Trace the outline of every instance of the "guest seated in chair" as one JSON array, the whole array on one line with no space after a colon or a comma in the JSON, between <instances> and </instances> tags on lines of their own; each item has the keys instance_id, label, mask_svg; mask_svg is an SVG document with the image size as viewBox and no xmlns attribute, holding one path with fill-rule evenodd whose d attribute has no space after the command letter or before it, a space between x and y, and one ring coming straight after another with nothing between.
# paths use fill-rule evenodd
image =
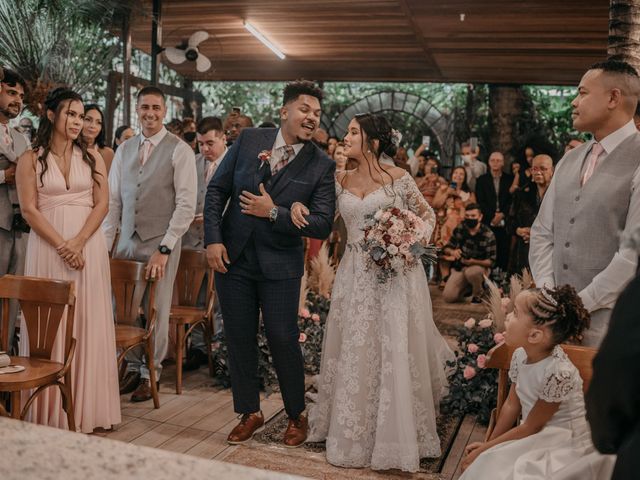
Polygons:
<instances>
[{"instance_id":1,"label":"guest seated in chair","mask_svg":"<svg viewBox=\"0 0 640 480\"><path fill-rule=\"evenodd\" d=\"M580 340L583 332L589 326L590 318L574 288L568 285L551 289L525 290L516 297L514 311L507 316L505 340L510 347L516 348L512 357L509 377L512 383L507 399L501 410L494 429L487 442L475 442L467 446L462 465L464 473L459 480L563 479L598 480L610 478L615 460L615 456L603 456L596 451L591 441L590 432L586 421L582 379L577 369L560 347L561 343ZM512 427L521 415L522 419L518 426Z\"/></svg>"}]
</instances>

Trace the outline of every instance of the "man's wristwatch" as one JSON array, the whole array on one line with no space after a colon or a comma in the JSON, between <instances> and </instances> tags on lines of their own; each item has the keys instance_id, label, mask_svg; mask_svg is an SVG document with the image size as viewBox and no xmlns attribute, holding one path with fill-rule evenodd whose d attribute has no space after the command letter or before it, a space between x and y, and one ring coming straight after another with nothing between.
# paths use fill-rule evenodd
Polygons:
<instances>
[{"instance_id":1,"label":"man's wristwatch","mask_svg":"<svg viewBox=\"0 0 640 480\"><path fill-rule=\"evenodd\" d=\"M164 245L161 245L158 247L158 251L162 254L166 255L170 255L172 251L171 249Z\"/></svg>"},{"instance_id":2,"label":"man's wristwatch","mask_svg":"<svg viewBox=\"0 0 640 480\"><path fill-rule=\"evenodd\" d=\"M270 222L274 223L276 221L278 214L278 208L279 207L275 206L269 211L269 217Z\"/></svg>"}]
</instances>

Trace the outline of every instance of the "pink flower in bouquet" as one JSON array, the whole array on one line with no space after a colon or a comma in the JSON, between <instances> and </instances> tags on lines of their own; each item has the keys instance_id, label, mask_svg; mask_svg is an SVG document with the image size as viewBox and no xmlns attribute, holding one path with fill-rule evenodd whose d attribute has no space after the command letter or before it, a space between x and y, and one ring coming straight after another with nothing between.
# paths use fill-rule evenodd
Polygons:
<instances>
[{"instance_id":1,"label":"pink flower in bouquet","mask_svg":"<svg viewBox=\"0 0 640 480\"><path fill-rule=\"evenodd\" d=\"M471 329L476 326L476 321L474 318L470 318L464 322L464 326L469 329Z\"/></svg>"},{"instance_id":2,"label":"pink flower in bouquet","mask_svg":"<svg viewBox=\"0 0 640 480\"><path fill-rule=\"evenodd\" d=\"M499 344L505 341L504 334L502 333L495 333L493 338L495 343L498 344Z\"/></svg>"},{"instance_id":3,"label":"pink flower in bouquet","mask_svg":"<svg viewBox=\"0 0 640 480\"><path fill-rule=\"evenodd\" d=\"M471 353L476 353L479 349L478 345L474 343L470 343L469 345L468 343L467 350Z\"/></svg>"},{"instance_id":4,"label":"pink flower in bouquet","mask_svg":"<svg viewBox=\"0 0 640 480\"><path fill-rule=\"evenodd\" d=\"M319 324L320 320L320 316L316 313L315 313L311 315L312 322L313 321Z\"/></svg>"},{"instance_id":5,"label":"pink flower in bouquet","mask_svg":"<svg viewBox=\"0 0 640 480\"><path fill-rule=\"evenodd\" d=\"M391 243L396 244L394 245L399 245L401 242L401 237L398 235L392 235L391 238Z\"/></svg>"},{"instance_id":6,"label":"pink flower in bouquet","mask_svg":"<svg viewBox=\"0 0 640 480\"><path fill-rule=\"evenodd\" d=\"M467 380L469 380L476 376L476 370L472 367L468 365L464 368L463 373L463 377Z\"/></svg>"},{"instance_id":7,"label":"pink flower in bouquet","mask_svg":"<svg viewBox=\"0 0 640 480\"><path fill-rule=\"evenodd\" d=\"M480 327L481 328L488 328L492 326L493 322L492 320L487 318L480 321L478 324Z\"/></svg>"},{"instance_id":8,"label":"pink flower in bouquet","mask_svg":"<svg viewBox=\"0 0 640 480\"><path fill-rule=\"evenodd\" d=\"M410 245L407 243L402 243L399 248L400 253L405 256L409 256L410 254Z\"/></svg>"},{"instance_id":9,"label":"pink flower in bouquet","mask_svg":"<svg viewBox=\"0 0 640 480\"><path fill-rule=\"evenodd\" d=\"M510 298L506 297L503 297L501 300L501 308L503 313L505 314L507 313L510 306L511 302Z\"/></svg>"},{"instance_id":10,"label":"pink flower in bouquet","mask_svg":"<svg viewBox=\"0 0 640 480\"><path fill-rule=\"evenodd\" d=\"M379 221L382 217L384 213L383 210L379 210L375 213L374 218L375 220Z\"/></svg>"},{"instance_id":11,"label":"pink flower in bouquet","mask_svg":"<svg viewBox=\"0 0 640 480\"><path fill-rule=\"evenodd\" d=\"M391 213L389 212L384 212L381 217L380 221L383 223L387 222L391 217Z\"/></svg>"},{"instance_id":12,"label":"pink flower in bouquet","mask_svg":"<svg viewBox=\"0 0 640 480\"><path fill-rule=\"evenodd\" d=\"M402 227L401 224L394 222L392 226L388 229L389 234L396 237L400 235L402 231Z\"/></svg>"},{"instance_id":13,"label":"pink flower in bouquet","mask_svg":"<svg viewBox=\"0 0 640 480\"><path fill-rule=\"evenodd\" d=\"M486 360L487 358L485 354L479 354L477 358L477 364L479 368L484 369L486 365Z\"/></svg>"},{"instance_id":14,"label":"pink flower in bouquet","mask_svg":"<svg viewBox=\"0 0 640 480\"><path fill-rule=\"evenodd\" d=\"M416 241L414 236L410 233L404 233L401 235L401 239L403 243L406 243L410 245L414 243Z\"/></svg>"},{"instance_id":15,"label":"pink flower in bouquet","mask_svg":"<svg viewBox=\"0 0 640 480\"><path fill-rule=\"evenodd\" d=\"M303 332L301 332L299 338L299 343L303 343L306 342L307 338L307 335Z\"/></svg>"},{"instance_id":16,"label":"pink flower in bouquet","mask_svg":"<svg viewBox=\"0 0 640 480\"><path fill-rule=\"evenodd\" d=\"M299 315L300 316L306 319L310 317L311 315L308 309L304 308L300 310Z\"/></svg>"},{"instance_id":17,"label":"pink flower in bouquet","mask_svg":"<svg viewBox=\"0 0 640 480\"><path fill-rule=\"evenodd\" d=\"M391 255L395 255L399 252L398 247L392 244L387 247L387 252Z\"/></svg>"}]
</instances>

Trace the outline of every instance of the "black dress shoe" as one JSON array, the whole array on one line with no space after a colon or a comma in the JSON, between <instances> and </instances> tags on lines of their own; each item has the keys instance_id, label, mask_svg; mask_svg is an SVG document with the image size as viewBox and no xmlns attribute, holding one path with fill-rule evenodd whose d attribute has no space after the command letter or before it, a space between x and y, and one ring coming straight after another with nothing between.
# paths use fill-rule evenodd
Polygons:
<instances>
[{"instance_id":1,"label":"black dress shoe","mask_svg":"<svg viewBox=\"0 0 640 480\"><path fill-rule=\"evenodd\" d=\"M139 385L141 380L140 373L133 371L128 371L124 376L120 383L120 394L127 394L132 392L137 389Z\"/></svg>"},{"instance_id":2,"label":"black dress shoe","mask_svg":"<svg viewBox=\"0 0 640 480\"><path fill-rule=\"evenodd\" d=\"M186 361L183 364L183 371L193 371L198 369L202 365L208 363L207 355L200 350L191 348L188 352Z\"/></svg>"}]
</instances>

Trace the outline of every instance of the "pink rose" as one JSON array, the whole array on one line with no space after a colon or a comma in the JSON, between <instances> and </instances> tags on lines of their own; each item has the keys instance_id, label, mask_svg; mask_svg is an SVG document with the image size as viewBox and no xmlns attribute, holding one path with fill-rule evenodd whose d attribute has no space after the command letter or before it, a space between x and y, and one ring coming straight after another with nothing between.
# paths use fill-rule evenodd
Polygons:
<instances>
[{"instance_id":1,"label":"pink rose","mask_svg":"<svg viewBox=\"0 0 640 480\"><path fill-rule=\"evenodd\" d=\"M306 342L307 338L307 335L303 332L301 332L299 338L299 343L303 343Z\"/></svg>"},{"instance_id":2,"label":"pink rose","mask_svg":"<svg viewBox=\"0 0 640 480\"><path fill-rule=\"evenodd\" d=\"M311 318L314 322L319 323L320 321L320 316L318 314L314 313L315 314L311 315Z\"/></svg>"},{"instance_id":3,"label":"pink rose","mask_svg":"<svg viewBox=\"0 0 640 480\"><path fill-rule=\"evenodd\" d=\"M468 343L467 350L471 353L476 353L479 349L478 345L474 343L470 343L469 345Z\"/></svg>"},{"instance_id":4,"label":"pink rose","mask_svg":"<svg viewBox=\"0 0 640 480\"><path fill-rule=\"evenodd\" d=\"M486 365L486 360L487 358L485 354L479 354L477 358L477 364L479 368L484 369Z\"/></svg>"},{"instance_id":5,"label":"pink rose","mask_svg":"<svg viewBox=\"0 0 640 480\"><path fill-rule=\"evenodd\" d=\"M406 256L408 256L410 253L410 245L406 243L402 243L399 248L400 253L401 253Z\"/></svg>"},{"instance_id":6,"label":"pink rose","mask_svg":"<svg viewBox=\"0 0 640 480\"><path fill-rule=\"evenodd\" d=\"M468 365L464 368L463 373L463 377L467 380L469 380L476 376L476 370L472 367Z\"/></svg>"},{"instance_id":7,"label":"pink rose","mask_svg":"<svg viewBox=\"0 0 640 480\"><path fill-rule=\"evenodd\" d=\"M474 318L470 318L464 322L464 326L469 329L471 329L476 326L476 321Z\"/></svg>"},{"instance_id":8,"label":"pink rose","mask_svg":"<svg viewBox=\"0 0 640 480\"><path fill-rule=\"evenodd\" d=\"M306 319L310 317L311 316L309 310L305 308L304 308L300 310L299 315L300 316Z\"/></svg>"},{"instance_id":9,"label":"pink rose","mask_svg":"<svg viewBox=\"0 0 640 480\"><path fill-rule=\"evenodd\" d=\"M496 333L493 338L495 343L498 344L499 344L505 341L504 334L502 333Z\"/></svg>"},{"instance_id":10,"label":"pink rose","mask_svg":"<svg viewBox=\"0 0 640 480\"><path fill-rule=\"evenodd\" d=\"M478 324L481 328L488 328L492 326L493 322L492 320L487 318L480 321Z\"/></svg>"}]
</instances>

